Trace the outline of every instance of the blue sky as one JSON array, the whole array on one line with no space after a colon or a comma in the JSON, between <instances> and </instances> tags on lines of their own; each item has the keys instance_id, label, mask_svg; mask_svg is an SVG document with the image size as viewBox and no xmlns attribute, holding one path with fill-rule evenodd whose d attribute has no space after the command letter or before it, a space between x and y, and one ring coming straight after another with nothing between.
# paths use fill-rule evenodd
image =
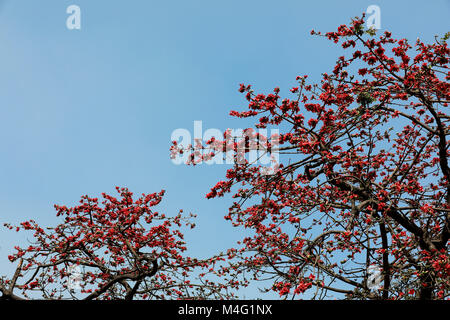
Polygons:
<instances>
[{"instance_id":1,"label":"blue sky","mask_svg":"<svg viewBox=\"0 0 450 320\"><path fill-rule=\"evenodd\" d=\"M373 4L381 7L381 29L393 31L394 36L432 41L436 34L442 35L449 30L450 1L256 1L169 1L133 0L128 1L84 0L0 0L0 149L0 222L17 222L32 218L45 225L56 223L53 204L74 205L84 193L97 197L101 192L113 193L115 186L125 186L137 194L168 190L159 210L170 214L182 209L198 214L197 228L185 235L193 255L206 256L233 245L241 233L223 219L231 199L206 200L205 195L214 184L224 176L227 165L189 167L173 165L169 157L170 137L173 130L183 127L193 132L193 120L202 120L204 128L241 128L251 124L228 116L229 110L246 108L244 97L237 90L240 83L252 84L256 91L266 91L279 86L286 95L298 74L309 74L311 79L318 80L321 73L331 71L340 50L325 39L311 36L310 30L332 31ZM12 267L6 259L14 244L25 241L20 234L0 231L0 275L11 271ZM81 7L81 30L67 30L66 25L66 8L73 3ZM249 291L248 295L258 296L256 292Z\"/></svg>"}]
</instances>

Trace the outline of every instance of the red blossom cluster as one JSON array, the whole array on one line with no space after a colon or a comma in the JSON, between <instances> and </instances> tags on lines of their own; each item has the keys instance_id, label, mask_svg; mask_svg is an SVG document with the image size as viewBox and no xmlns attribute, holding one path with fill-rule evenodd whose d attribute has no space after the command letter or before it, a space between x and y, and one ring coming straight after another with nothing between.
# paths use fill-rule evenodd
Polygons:
<instances>
[{"instance_id":1,"label":"red blossom cluster","mask_svg":"<svg viewBox=\"0 0 450 320\"><path fill-rule=\"evenodd\" d=\"M38 297L48 299L150 299L204 299L210 297L220 298L229 297L225 288L205 278L207 271L220 257L214 257L202 260L184 256L186 248L180 227L194 228L194 224L190 220L194 215L184 216L181 211L172 218L152 209L161 202L164 192L144 194L134 201L132 193L125 188L116 188L120 198L103 193L103 200L100 204L98 199L83 195L79 205L71 208L55 205L58 217L62 218L63 222L55 227L45 230L32 220L24 222L16 227L6 224L9 229L29 231L33 232L34 243L25 248L15 247L17 252L8 257L11 262L19 262L13 279L1 280L0 289L4 298L15 299ZM80 290L76 291L70 285L71 269L75 265L83 270L79 284Z\"/></svg>"}]
</instances>

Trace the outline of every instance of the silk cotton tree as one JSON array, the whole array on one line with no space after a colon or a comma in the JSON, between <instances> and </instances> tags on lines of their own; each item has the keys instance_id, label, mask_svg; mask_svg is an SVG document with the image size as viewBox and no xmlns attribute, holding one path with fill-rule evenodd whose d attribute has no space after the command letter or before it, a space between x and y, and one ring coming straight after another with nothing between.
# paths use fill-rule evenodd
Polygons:
<instances>
[{"instance_id":1,"label":"silk cotton tree","mask_svg":"<svg viewBox=\"0 0 450 320\"><path fill-rule=\"evenodd\" d=\"M300 298L325 299L333 297L352 299L445 299L449 297L450 265L448 250L450 215L450 171L448 161L449 116L447 111L449 99L449 50L446 42L448 35L429 44L417 40L413 46L405 39L396 39L387 31L377 36L375 30L365 28L364 15L330 33L311 32L343 46L345 54L339 57L333 70L324 74L320 83L309 83L306 75L297 77L298 85L290 89L289 97L282 99L279 87L269 94L255 93L250 85L241 84L239 89L248 101L248 110L231 112L232 116L255 119L255 127L244 130L245 137L234 142L226 136L214 138L195 148L188 162L194 164L213 158L225 150L232 151L237 160L256 147L263 152L280 153L280 160L273 175L267 175L257 162L240 161L226 173L226 179L217 183L206 198L222 197L230 192L235 200L225 218L248 232L239 245L228 252L230 264L220 271L233 287L246 286L250 280L264 280L266 291L274 291L284 298ZM270 138L253 133L255 128L279 128L278 146L271 145ZM171 149L173 157L190 151L175 142ZM381 270L378 279L370 271Z\"/></svg>"},{"instance_id":2,"label":"silk cotton tree","mask_svg":"<svg viewBox=\"0 0 450 320\"><path fill-rule=\"evenodd\" d=\"M17 226L6 224L8 228L16 231L33 232L32 244L24 248L16 246L16 252L7 258L18 266L13 276L0 278L0 299L18 300L23 299L81 299L85 300L150 299L220 299L233 297L225 287L210 280L207 275L215 261L220 260L219 256L202 260L184 256L186 249L181 230L183 226L193 228L192 215L186 216L180 211L177 215L170 217L153 209L163 199L164 191L150 194L143 194L137 199L133 199L133 194L127 188L116 188L120 197L116 197L103 193L103 201L87 196L82 197L79 205L71 208L55 205L57 216L64 221L55 227L42 228L34 220L26 221Z\"/></svg>"}]
</instances>

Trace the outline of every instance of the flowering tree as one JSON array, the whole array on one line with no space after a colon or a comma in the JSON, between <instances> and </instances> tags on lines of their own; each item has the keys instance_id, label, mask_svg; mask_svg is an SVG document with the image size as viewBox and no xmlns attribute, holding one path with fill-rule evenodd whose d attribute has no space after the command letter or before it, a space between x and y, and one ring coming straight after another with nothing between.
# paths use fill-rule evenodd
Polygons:
<instances>
[{"instance_id":1,"label":"flowering tree","mask_svg":"<svg viewBox=\"0 0 450 320\"><path fill-rule=\"evenodd\" d=\"M242 84L239 89L248 99L248 111L232 111L231 115L243 118L256 118L255 129L278 128L281 134L269 137L247 128L241 140L231 137L228 130L222 137L211 138L204 146L197 140L194 147L173 144L172 156L192 151L187 160L193 164L212 159L219 153L232 152L236 164L212 189L207 198L221 197L231 192L235 200L225 218L246 231L245 237L227 253L228 263L222 264L223 255L201 260L183 256L185 245L180 227L193 225L182 213L170 218L151 209L162 200L163 192L144 195L135 200L127 189L118 189L119 198L103 194L104 201L84 196L76 207L54 206L63 222L54 228L43 228L31 220L9 229L33 231L34 242L26 248L16 247L17 252L8 258L18 265L13 276L0 278L0 290L3 299L39 298L52 299L101 299L228 298L233 296L229 291L249 284L251 280L262 280L270 285L264 290L277 292L283 297L329 298L333 294L352 299L445 299L450 297L450 259L448 251L450 232L450 176L448 142L450 116L445 112L450 99L447 36L427 45L418 39L413 48L406 39L395 39L388 31L376 38L374 29L364 30L364 17L328 33L312 32L342 45L350 54L339 57L332 72L324 74L320 84L309 84L306 75L297 77L298 84L290 90L294 98L281 99L279 87L269 94L255 94L250 85ZM281 155L280 159L269 172L255 158L245 159L255 152ZM205 278L211 271L222 278L219 285Z\"/></svg>"},{"instance_id":2,"label":"flowering tree","mask_svg":"<svg viewBox=\"0 0 450 320\"><path fill-rule=\"evenodd\" d=\"M213 187L207 198L221 197L233 191L235 200L226 217L234 226L246 228L248 232L238 248L229 250L230 265L222 269L221 273L230 275L230 285L247 285L250 273L253 279L270 281L267 291L272 290L287 298L308 292L308 298L326 298L333 294L355 299L444 299L450 296L450 261L448 250L450 215L450 176L448 142L450 116L446 113L450 96L449 85L449 50L446 42L448 35L429 45L417 40L413 48L406 39L394 39L389 31L376 38L375 30L364 29L364 15L330 33L311 32L341 45L351 53L339 57L333 71L324 74L320 84L309 84L306 75L297 77L298 85L290 90L294 97L281 99L279 87L269 94L255 94L250 85L241 85L239 91L246 94L249 109L243 112L232 111L231 115L244 118L257 118L256 128L279 127L278 146L268 143L269 137L263 137L250 128L245 130L245 137L237 141L214 138L194 150L188 162L196 164L224 150L233 152L236 160L258 148L264 152L279 153L281 158L273 175L267 175L257 162L241 161L227 171L226 178ZM190 151L174 143L172 154Z\"/></svg>"},{"instance_id":3,"label":"flowering tree","mask_svg":"<svg viewBox=\"0 0 450 320\"><path fill-rule=\"evenodd\" d=\"M217 285L204 277L218 257L202 260L182 256L186 249L182 234L179 228L183 225L193 228L194 224L189 221L193 215L186 217L182 215L182 211L174 217L169 217L151 209L162 200L164 192L143 195L136 200L132 199L133 194L125 188L117 188L119 198L102 193L104 200L100 205L98 198L81 197L80 205L71 208L56 205L57 216L64 218L64 222L53 228L42 228L33 220L24 222L16 227L6 224L9 229L33 231L34 243L26 248L15 247L16 253L8 257L11 262L18 262L16 272L11 279L0 278L0 291L3 299L24 299L37 297L41 299L143 299L198 299L231 297L223 286Z\"/></svg>"}]
</instances>

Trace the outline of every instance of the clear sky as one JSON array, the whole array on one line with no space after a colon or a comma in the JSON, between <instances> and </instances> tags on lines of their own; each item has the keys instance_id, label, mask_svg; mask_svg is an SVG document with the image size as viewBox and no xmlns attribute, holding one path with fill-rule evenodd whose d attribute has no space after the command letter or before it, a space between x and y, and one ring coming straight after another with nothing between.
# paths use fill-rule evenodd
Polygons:
<instances>
[{"instance_id":1,"label":"clear sky","mask_svg":"<svg viewBox=\"0 0 450 320\"><path fill-rule=\"evenodd\" d=\"M201 120L204 128L241 128L250 124L228 116L229 110L246 108L245 99L237 90L240 83L252 84L255 90L263 92L279 86L286 95L299 74L309 74L311 79L318 80L322 72L330 72L341 50L326 39L309 35L311 30L330 31L365 11L370 4L378 5L381 10L381 30L392 30L394 37L405 37L413 41L418 37L427 41L450 30L449 18L450 0L422 1L299 1L192 0L166 1L138 0L119 1L101 0L0 0L0 223L34 219L46 226L56 223L53 204L75 205L81 195L99 196L101 192L113 193L115 186L125 186L137 194L168 190L159 210L170 214L182 209L198 214L197 228L185 235L192 255L205 257L234 245L242 230L235 230L223 218L232 199L206 200L205 195L214 184L224 176L227 165L189 167L174 165L169 158L170 136L176 128L185 128L193 132L193 120ZM11 272L12 267L6 258L14 244L23 242L19 235L2 229L0 233L0 274ZM81 8L81 30L69 30L66 26L66 8L73 3ZM247 290L247 297L258 297L257 291Z\"/></svg>"}]
</instances>

